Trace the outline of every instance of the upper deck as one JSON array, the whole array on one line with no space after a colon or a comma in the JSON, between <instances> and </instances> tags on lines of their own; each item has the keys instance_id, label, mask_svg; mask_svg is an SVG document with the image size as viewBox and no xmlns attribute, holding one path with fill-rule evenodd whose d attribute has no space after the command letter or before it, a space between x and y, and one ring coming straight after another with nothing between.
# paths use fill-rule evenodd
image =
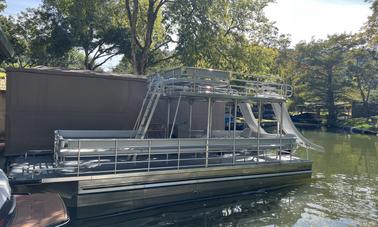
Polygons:
<instances>
[{"instance_id":1,"label":"upper deck","mask_svg":"<svg viewBox=\"0 0 378 227\"><path fill-rule=\"evenodd\" d=\"M250 100L257 101L261 100L273 102L282 102L292 95L292 87L289 85L284 83L277 77L269 76L271 77L248 75L226 71L188 67L180 67L154 74L149 76L149 82L150 86L159 86L162 92L163 96L170 97L176 97L180 96L196 98L201 98L210 97L227 100L231 99L235 100Z\"/></svg>"}]
</instances>

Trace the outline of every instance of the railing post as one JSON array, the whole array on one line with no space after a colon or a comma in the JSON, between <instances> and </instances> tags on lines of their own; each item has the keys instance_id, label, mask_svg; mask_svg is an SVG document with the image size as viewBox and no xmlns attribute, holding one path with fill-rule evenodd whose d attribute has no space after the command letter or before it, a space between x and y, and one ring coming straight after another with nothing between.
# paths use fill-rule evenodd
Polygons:
<instances>
[{"instance_id":1,"label":"railing post","mask_svg":"<svg viewBox=\"0 0 378 227\"><path fill-rule=\"evenodd\" d=\"M169 134L170 117L171 107L171 101L168 97L167 102L167 118L166 133L166 138L168 138Z\"/></svg>"},{"instance_id":2,"label":"railing post","mask_svg":"<svg viewBox=\"0 0 378 227\"><path fill-rule=\"evenodd\" d=\"M228 116L229 114L228 119L228 133L229 135L227 136L231 137L231 120L232 110L232 106L230 105L228 105Z\"/></svg>"},{"instance_id":3,"label":"railing post","mask_svg":"<svg viewBox=\"0 0 378 227\"><path fill-rule=\"evenodd\" d=\"M180 169L180 160L181 150L180 139L178 139L178 156L177 161L178 165L177 163L177 169Z\"/></svg>"},{"instance_id":4,"label":"railing post","mask_svg":"<svg viewBox=\"0 0 378 227\"><path fill-rule=\"evenodd\" d=\"M191 138L192 132L192 122L193 106L193 101L191 100L189 100L189 138Z\"/></svg>"},{"instance_id":5,"label":"railing post","mask_svg":"<svg viewBox=\"0 0 378 227\"><path fill-rule=\"evenodd\" d=\"M280 115L280 131L279 129L280 133L279 131L280 135L280 139L279 152L279 160L281 161L282 144L282 138L283 122L283 102L281 102L280 105L281 110Z\"/></svg>"},{"instance_id":6,"label":"railing post","mask_svg":"<svg viewBox=\"0 0 378 227\"><path fill-rule=\"evenodd\" d=\"M171 129L169 137L171 139L173 134L174 126L175 125L178 112L181 100L181 96L182 98L181 94L178 99L176 108L175 113L173 120Z\"/></svg>"},{"instance_id":7,"label":"railing post","mask_svg":"<svg viewBox=\"0 0 378 227\"><path fill-rule=\"evenodd\" d=\"M263 102L259 101L258 106L258 126L257 130L258 128L257 139L257 162L259 162L260 148L260 139L261 129L262 113L262 103Z\"/></svg>"},{"instance_id":8,"label":"railing post","mask_svg":"<svg viewBox=\"0 0 378 227\"><path fill-rule=\"evenodd\" d=\"M80 153L81 141L82 140L78 139L78 151L77 166L77 176L81 175L80 174Z\"/></svg>"},{"instance_id":9,"label":"railing post","mask_svg":"<svg viewBox=\"0 0 378 227\"><path fill-rule=\"evenodd\" d=\"M114 174L118 173L117 172L117 168L118 156L118 141L119 140L115 139L115 154L114 161L115 159L114 164L115 162L114 170Z\"/></svg>"},{"instance_id":10,"label":"railing post","mask_svg":"<svg viewBox=\"0 0 378 227\"><path fill-rule=\"evenodd\" d=\"M234 119L233 123L234 121L233 130L233 165L235 165L236 157L236 126L237 114L237 110L238 102L236 99L234 102Z\"/></svg>"},{"instance_id":11,"label":"railing post","mask_svg":"<svg viewBox=\"0 0 378 227\"><path fill-rule=\"evenodd\" d=\"M150 171L151 159L151 140L148 140L148 170L147 168L148 172Z\"/></svg>"},{"instance_id":12,"label":"railing post","mask_svg":"<svg viewBox=\"0 0 378 227\"><path fill-rule=\"evenodd\" d=\"M211 133L210 135L211 127L211 115L212 109L211 111L212 104L212 100L210 96L208 99L208 108L207 125L207 133L206 142L205 157L206 155L205 165L206 169L208 167L209 145L209 140Z\"/></svg>"},{"instance_id":13,"label":"railing post","mask_svg":"<svg viewBox=\"0 0 378 227\"><path fill-rule=\"evenodd\" d=\"M290 152L290 160L292 160L292 150L294 149L291 149Z\"/></svg>"}]
</instances>

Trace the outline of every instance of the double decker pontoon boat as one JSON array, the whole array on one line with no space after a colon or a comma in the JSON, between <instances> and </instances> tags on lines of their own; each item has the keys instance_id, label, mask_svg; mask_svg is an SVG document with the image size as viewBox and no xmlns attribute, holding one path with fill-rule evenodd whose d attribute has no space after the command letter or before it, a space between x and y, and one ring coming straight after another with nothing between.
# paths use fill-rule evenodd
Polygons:
<instances>
[{"instance_id":1,"label":"double decker pontoon boat","mask_svg":"<svg viewBox=\"0 0 378 227\"><path fill-rule=\"evenodd\" d=\"M297 158L294 153L298 145L318 149L322 148L309 141L300 134L291 121L284 104L287 98L291 96L292 89L289 85L273 81L271 77L251 77L242 80L243 75L224 71L186 67L181 67L148 76L148 88L137 118L133 130L121 131L56 130L53 154L44 154L40 152L28 152L22 157L17 158L9 167L8 177L18 191L50 191L59 192L69 206L77 208L79 217L85 217L101 214L105 215L119 211L125 211L190 200L257 190L267 188L275 188L297 183L311 177L312 161ZM276 117L278 127L270 133L261 126L263 105L271 104ZM151 122L159 104L167 108L165 131L152 131ZM223 114L228 113L228 121L227 130L213 130L214 105L220 104ZM193 111L193 103L200 103L207 108L206 121L202 129L193 128L193 120L196 115ZM177 126L178 115L184 103L189 109L183 113L189 116L185 127ZM241 131L236 130L236 120L239 109L242 114L248 127Z\"/></svg>"}]
</instances>

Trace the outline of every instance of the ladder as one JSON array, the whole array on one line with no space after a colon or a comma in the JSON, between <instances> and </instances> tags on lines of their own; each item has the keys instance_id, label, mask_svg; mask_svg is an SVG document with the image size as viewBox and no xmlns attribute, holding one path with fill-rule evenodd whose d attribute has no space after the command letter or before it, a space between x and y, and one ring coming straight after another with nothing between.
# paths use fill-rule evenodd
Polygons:
<instances>
[{"instance_id":1,"label":"ladder","mask_svg":"<svg viewBox=\"0 0 378 227\"><path fill-rule=\"evenodd\" d=\"M143 139L145 136L151 121L157 105L160 97L162 93L162 82L159 76L154 76L150 82L149 85L147 92L142 103L142 105L137 118L136 122L135 122L133 130L136 131L135 138L138 139Z\"/></svg>"}]
</instances>

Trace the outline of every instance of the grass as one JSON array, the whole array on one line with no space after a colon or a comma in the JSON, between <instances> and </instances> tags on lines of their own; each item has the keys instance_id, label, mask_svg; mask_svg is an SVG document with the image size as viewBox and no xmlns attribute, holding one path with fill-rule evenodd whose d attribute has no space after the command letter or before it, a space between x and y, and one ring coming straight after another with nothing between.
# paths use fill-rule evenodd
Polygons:
<instances>
[{"instance_id":1,"label":"grass","mask_svg":"<svg viewBox=\"0 0 378 227\"><path fill-rule=\"evenodd\" d=\"M343 125L362 129L376 131L378 132L378 116L371 116L373 117L363 118L354 118L348 119L342 122Z\"/></svg>"}]
</instances>

